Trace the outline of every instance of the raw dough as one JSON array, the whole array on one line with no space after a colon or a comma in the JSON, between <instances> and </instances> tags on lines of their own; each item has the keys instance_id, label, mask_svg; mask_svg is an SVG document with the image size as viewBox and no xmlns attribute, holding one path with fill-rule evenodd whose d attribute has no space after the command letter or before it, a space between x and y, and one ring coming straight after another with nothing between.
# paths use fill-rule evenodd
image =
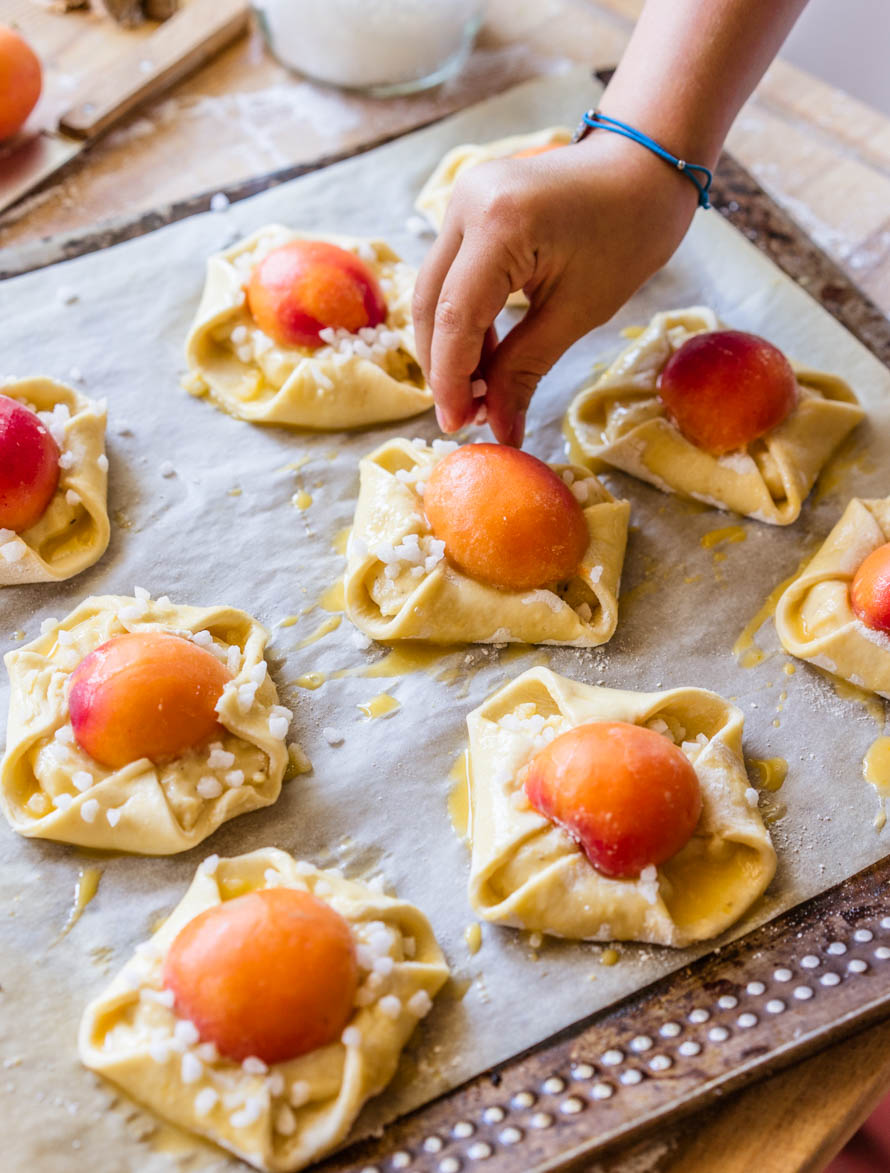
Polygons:
<instances>
[{"instance_id":1,"label":"raw dough","mask_svg":"<svg viewBox=\"0 0 890 1173\"><path fill-rule=\"evenodd\" d=\"M775 871L776 855L755 804L748 803L750 785L742 756L743 713L713 692L691 687L644 693L588 686L538 667L510 682L468 715L471 866L469 901L479 917L492 922L569 938L606 941L629 940L680 947L716 936L735 922L766 889ZM682 745L701 782L703 811L691 841L660 868L645 869L639 879L612 879L595 870L569 835L528 805L518 775L530 758L552 738L576 726L599 720L621 720L654 728Z\"/></svg>"},{"instance_id":2,"label":"raw dough","mask_svg":"<svg viewBox=\"0 0 890 1173\"><path fill-rule=\"evenodd\" d=\"M617 601L627 533L630 504L615 499L588 470L569 465L553 465L556 472L576 485L590 532L590 542L578 574L557 590L505 591L481 583L456 570L443 555L444 544L431 536L419 490L437 462L459 446L453 442L394 439L360 460L360 487L353 529L348 544L345 589L346 613L353 623L373 639L384 641L411 639L441 644L514 642L592 647L608 642L617 626Z\"/></svg>"},{"instance_id":3,"label":"raw dough","mask_svg":"<svg viewBox=\"0 0 890 1173\"><path fill-rule=\"evenodd\" d=\"M445 155L427 180L416 200L415 207L427 218L437 231L441 229L455 183L463 172L479 164L512 155L521 150L553 143L570 143L573 132L563 127L550 127L536 132L514 135L485 144L465 144L455 147Z\"/></svg>"},{"instance_id":4,"label":"raw dough","mask_svg":"<svg viewBox=\"0 0 890 1173\"><path fill-rule=\"evenodd\" d=\"M869 628L856 617L850 606L849 586L859 566L874 549L890 541L890 497L880 499L853 498L817 553L781 596L776 611L776 627L781 643L788 653L823 668L852 683L890 698L890 638L883 633Z\"/></svg>"},{"instance_id":5,"label":"raw dough","mask_svg":"<svg viewBox=\"0 0 890 1173\"><path fill-rule=\"evenodd\" d=\"M70 466L61 468L58 487L44 514L35 525L18 535L9 530L0 529L0 586L67 580L96 563L108 547L110 528L107 510L107 460L105 448L106 405L48 378L34 377L0 385L0 393L34 408L57 442L62 460Z\"/></svg>"},{"instance_id":6,"label":"raw dough","mask_svg":"<svg viewBox=\"0 0 890 1173\"><path fill-rule=\"evenodd\" d=\"M395 1073L401 1050L450 973L427 920L415 906L385 895L366 884L346 880L338 870L322 871L272 847L230 859L209 858L199 867L189 890L163 926L134 955L104 993L87 1007L80 1026L79 1051L85 1066L107 1077L166 1120L210 1138L260 1170L297 1171L343 1142L364 1103L387 1085ZM193 1041L192 1024L178 1021L162 988L161 972L166 951L181 928L202 911L235 896L274 885L311 891L344 917L354 932L364 982L343 1040L266 1069L257 1059L240 1064L214 1055L214 1049ZM387 966L371 967L382 957Z\"/></svg>"},{"instance_id":7,"label":"raw dough","mask_svg":"<svg viewBox=\"0 0 890 1173\"><path fill-rule=\"evenodd\" d=\"M106 596L88 598L62 621L47 620L40 638L4 657L12 685L5 757L0 768L0 804L12 828L24 836L57 840L94 848L159 855L189 850L226 820L277 801L289 756L285 741L292 713L281 706L263 656L268 632L244 612L227 607L203 608L173 605L166 597L153 602L141 591L138 597ZM128 631L162 631L183 634L218 655L232 674L218 705L222 733L219 739L157 767L145 757L117 770L100 765L75 743L67 706L68 678L81 659L110 638ZM222 787L218 797L201 797L196 784L210 777Z\"/></svg>"},{"instance_id":8,"label":"raw dough","mask_svg":"<svg viewBox=\"0 0 890 1173\"><path fill-rule=\"evenodd\" d=\"M689 442L667 418L656 393L656 378L672 353L694 334L724 328L712 310L703 306L655 314L647 328L623 350L610 367L572 401L567 416L569 431L579 451L590 461L605 461L667 492L678 492L715 507L726 509L772 524L785 525L794 522L823 465L864 414L847 383L835 376L795 366L800 393L798 404L784 422L747 447L716 458Z\"/></svg>"},{"instance_id":9,"label":"raw dough","mask_svg":"<svg viewBox=\"0 0 890 1173\"><path fill-rule=\"evenodd\" d=\"M330 234L300 233L279 225L269 225L208 260L204 293L187 339L186 352L190 372L185 381L186 389L197 396L207 394L218 407L241 419L257 423L280 424L319 430L353 428L406 418L427 410L433 403L416 358L411 305L415 274L386 243ZM379 278L388 308L386 323L313 350L305 347L281 347L257 328L247 308L243 287L255 265L271 250L297 239L325 241L357 254ZM354 347L365 348L364 357L348 352Z\"/></svg>"}]
</instances>

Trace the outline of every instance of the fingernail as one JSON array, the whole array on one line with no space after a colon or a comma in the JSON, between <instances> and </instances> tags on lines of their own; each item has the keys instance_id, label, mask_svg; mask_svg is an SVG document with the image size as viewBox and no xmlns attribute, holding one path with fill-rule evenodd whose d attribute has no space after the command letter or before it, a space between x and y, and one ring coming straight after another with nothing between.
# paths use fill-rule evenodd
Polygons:
<instances>
[{"instance_id":1,"label":"fingernail","mask_svg":"<svg viewBox=\"0 0 890 1173\"><path fill-rule=\"evenodd\" d=\"M474 419L474 424L477 426L482 426L487 422L488 416L488 412L486 404L482 401L477 410Z\"/></svg>"},{"instance_id":2,"label":"fingernail","mask_svg":"<svg viewBox=\"0 0 890 1173\"><path fill-rule=\"evenodd\" d=\"M517 413L510 431L509 444L517 448L521 447L525 432L526 414L525 410Z\"/></svg>"},{"instance_id":3,"label":"fingernail","mask_svg":"<svg viewBox=\"0 0 890 1173\"><path fill-rule=\"evenodd\" d=\"M471 384L471 393L473 398L476 399L484 397L487 392L487 384L485 380L480 378L481 379L475 379Z\"/></svg>"},{"instance_id":4,"label":"fingernail","mask_svg":"<svg viewBox=\"0 0 890 1173\"><path fill-rule=\"evenodd\" d=\"M437 421L441 430L446 433L451 433L458 430L458 426L453 420L451 416L439 404L435 404L435 410Z\"/></svg>"}]
</instances>

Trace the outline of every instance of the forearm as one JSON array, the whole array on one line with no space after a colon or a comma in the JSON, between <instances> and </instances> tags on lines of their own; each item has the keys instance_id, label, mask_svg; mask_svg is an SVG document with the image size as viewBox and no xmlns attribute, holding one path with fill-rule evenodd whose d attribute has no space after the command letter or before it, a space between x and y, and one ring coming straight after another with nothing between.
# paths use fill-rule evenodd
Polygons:
<instances>
[{"instance_id":1,"label":"forearm","mask_svg":"<svg viewBox=\"0 0 890 1173\"><path fill-rule=\"evenodd\" d=\"M604 112L632 123L681 157L713 167L733 119L762 76L807 0L647 0L624 56L599 105Z\"/></svg>"}]
</instances>

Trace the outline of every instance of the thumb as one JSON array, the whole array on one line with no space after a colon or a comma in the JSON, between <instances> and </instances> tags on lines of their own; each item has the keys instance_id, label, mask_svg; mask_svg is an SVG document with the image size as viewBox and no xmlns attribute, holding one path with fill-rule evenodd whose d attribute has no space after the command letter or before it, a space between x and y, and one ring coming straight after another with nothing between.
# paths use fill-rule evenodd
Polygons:
<instances>
[{"instance_id":1,"label":"thumb","mask_svg":"<svg viewBox=\"0 0 890 1173\"><path fill-rule=\"evenodd\" d=\"M587 330L576 325L571 316L549 302L538 308L532 306L525 318L505 336L490 356L483 361L481 373L487 385L486 403L488 423L499 443L520 447L524 435L526 410L539 381L563 354Z\"/></svg>"}]
</instances>

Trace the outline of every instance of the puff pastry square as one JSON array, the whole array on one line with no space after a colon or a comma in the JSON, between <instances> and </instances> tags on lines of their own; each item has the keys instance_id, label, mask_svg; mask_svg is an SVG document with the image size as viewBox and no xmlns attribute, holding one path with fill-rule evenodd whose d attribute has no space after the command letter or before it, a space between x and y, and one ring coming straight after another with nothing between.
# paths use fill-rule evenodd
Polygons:
<instances>
[{"instance_id":1,"label":"puff pastry square","mask_svg":"<svg viewBox=\"0 0 890 1173\"><path fill-rule=\"evenodd\" d=\"M34 408L57 443L62 457L58 488L39 522L19 535L0 528L0 587L30 583L61 581L72 577L96 563L108 547L110 528L107 507L107 477L108 461L105 452L106 405L48 378L36 377L0 384L0 393Z\"/></svg>"},{"instance_id":2,"label":"puff pastry square","mask_svg":"<svg viewBox=\"0 0 890 1173\"><path fill-rule=\"evenodd\" d=\"M448 969L426 917L413 905L387 896L365 884L345 880L339 871L322 871L279 850L269 848L231 859L208 858L199 868L187 893L168 919L84 1013L79 1032L80 1059L87 1067L106 1077L163 1118L212 1140L260 1170L293 1173L337 1147L346 1137L364 1102L384 1089L396 1071L401 1050L448 977ZM214 1047L192 1041L197 1032L173 1013L170 994L162 989L162 967L168 947L185 924L205 910L235 896L272 886L285 886L311 892L345 918L353 932L363 981L352 1016L341 1041L267 1068L256 1058L241 1065L217 1055ZM373 961L377 957L390 959L375 972Z\"/></svg>"},{"instance_id":3,"label":"puff pastry square","mask_svg":"<svg viewBox=\"0 0 890 1173\"><path fill-rule=\"evenodd\" d=\"M764 891L773 877L777 859L747 778L742 751L743 713L715 693L693 687L643 693L583 685L540 667L521 674L468 715L469 837L471 844L470 903L480 917L491 922L568 938L604 941L628 940L680 947L716 936L735 922ZM683 747L701 782L703 807L699 825L687 845L646 879L614 879L597 872L570 836L527 804L519 779L521 769L548 741L574 727L599 720L618 720L651 727Z\"/></svg>"},{"instance_id":4,"label":"puff pastry square","mask_svg":"<svg viewBox=\"0 0 890 1173\"><path fill-rule=\"evenodd\" d=\"M268 633L245 612L226 607L202 608L174 605L165 596L153 602L143 590L136 597L104 596L88 598L62 621L46 621L41 637L4 657L12 687L4 758L0 767L0 804L13 829L24 836L57 840L92 848L161 855L184 851L199 843L230 818L271 804L278 798L289 757L285 741L292 713L281 706L263 656ZM128 631L164 631L186 636L216 654L233 674L217 706L222 733L219 739L157 766L145 757L117 770L102 766L77 745L70 722L67 695L69 677L81 659L107 640ZM216 781L217 797L203 797L197 785L208 778Z\"/></svg>"},{"instance_id":5,"label":"puff pastry square","mask_svg":"<svg viewBox=\"0 0 890 1173\"><path fill-rule=\"evenodd\" d=\"M444 555L444 545L432 536L423 510L422 487L438 461L458 446L454 442L394 439L360 460L360 486L353 528L348 542L345 587L345 611L353 623L370 637L379 641L418 640L439 644L513 642L591 647L608 642L617 624L617 602L627 534L629 503L615 499L588 470L569 465L552 466L571 486L583 506L591 540L576 576L553 589L512 592L488 586L456 570Z\"/></svg>"},{"instance_id":6,"label":"puff pastry square","mask_svg":"<svg viewBox=\"0 0 890 1173\"><path fill-rule=\"evenodd\" d=\"M878 693L890 700L890 637L866 626L855 616L850 605L849 588L858 567L873 550L890 541L890 496L882 499L852 499L814 557L782 594L776 609L776 629L783 647L789 654L823 668L855 685Z\"/></svg>"},{"instance_id":7,"label":"puff pastry square","mask_svg":"<svg viewBox=\"0 0 890 1173\"><path fill-rule=\"evenodd\" d=\"M799 392L798 404L784 422L747 447L716 458L689 442L667 418L656 392L657 379L668 358L692 335L724 328L712 310L704 306L659 313L594 383L581 391L570 405L566 420L573 441L585 458L613 465L667 492L676 492L711 505L775 525L794 523L822 467L851 430L865 417L849 385L834 375L795 366Z\"/></svg>"},{"instance_id":8,"label":"puff pastry square","mask_svg":"<svg viewBox=\"0 0 890 1173\"><path fill-rule=\"evenodd\" d=\"M271 224L209 259L203 295L187 339L186 354L189 372L184 385L191 394L206 395L221 409L238 418L252 422L322 430L354 428L415 416L432 406L433 400L416 358L411 305L415 274L384 241L299 232ZM282 347L258 329L246 306L244 287L254 266L271 250L298 239L327 241L359 256L379 278L388 309L386 322L380 327L345 336L314 350L302 346Z\"/></svg>"}]
</instances>

